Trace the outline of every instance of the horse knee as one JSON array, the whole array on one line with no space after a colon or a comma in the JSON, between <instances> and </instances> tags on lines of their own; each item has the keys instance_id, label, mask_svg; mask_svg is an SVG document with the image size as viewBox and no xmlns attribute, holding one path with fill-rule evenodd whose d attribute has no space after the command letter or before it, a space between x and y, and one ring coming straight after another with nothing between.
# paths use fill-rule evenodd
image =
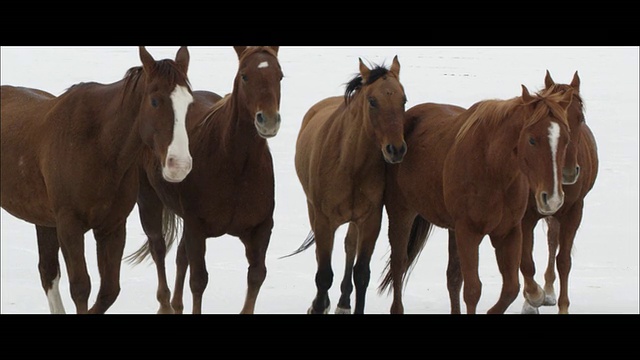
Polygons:
<instances>
[{"instance_id":1,"label":"horse knee","mask_svg":"<svg viewBox=\"0 0 640 360\"><path fill-rule=\"evenodd\" d=\"M250 266L248 270L247 277L248 282L253 285L256 286L261 286L264 281L266 277L267 271L267 270L265 266Z\"/></svg>"}]
</instances>

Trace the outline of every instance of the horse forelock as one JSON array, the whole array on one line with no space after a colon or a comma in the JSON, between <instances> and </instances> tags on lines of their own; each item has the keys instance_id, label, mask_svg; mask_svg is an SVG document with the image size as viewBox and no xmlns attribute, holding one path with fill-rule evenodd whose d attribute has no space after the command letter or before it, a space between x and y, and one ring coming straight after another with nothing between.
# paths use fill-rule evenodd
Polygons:
<instances>
[{"instance_id":1,"label":"horse forelock","mask_svg":"<svg viewBox=\"0 0 640 360\"><path fill-rule=\"evenodd\" d=\"M556 93L563 94L572 89L573 89L570 85L566 84L555 84L550 87L540 90L537 94L541 97L547 97L552 94ZM583 99L580 93L574 89L573 95L572 102L570 106L578 106L581 114L585 114L586 108Z\"/></svg>"},{"instance_id":2,"label":"horse forelock","mask_svg":"<svg viewBox=\"0 0 640 360\"><path fill-rule=\"evenodd\" d=\"M239 62L241 62L247 57L253 54L260 52L265 52L271 55L276 58L277 58L277 54L271 47L267 46L248 46L239 58Z\"/></svg>"},{"instance_id":3,"label":"horse forelock","mask_svg":"<svg viewBox=\"0 0 640 360\"><path fill-rule=\"evenodd\" d=\"M549 115L550 115L563 123L568 128L569 126L566 111L561 107L559 103L562 99L564 95L564 92L557 92L545 91L540 94L536 94L537 100L530 105L534 105L534 110L525 125L527 127L532 125Z\"/></svg>"},{"instance_id":4,"label":"horse forelock","mask_svg":"<svg viewBox=\"0 0 640 360\"><path fill-rule=\"evenodd\" d=\"M344 96L345 102L347 105L353 97L357 91L361 89L363 85L368 85L372 84L377 80L391 73L384 65L375 65L373 69L371 69L369 76L367 79L366 83L363 83L363 79L361 74L357 74L350 81L346 83L346 87Z\"/></svg>"},{"instance_id":5,"label":"horse forelock","mask_svg":"<svg viewBox=\"0 0 640 360\"><path fill-rule=\"evenodd\" d=\"M192 87L188 78L187 74L180 69L175 61L167 59L156 61L156 65L153 70L153 75L165 78L170 82L175 84L186 85L191 91ZM142 66L137 66L129 69L124 76L126 90L133 91L139 81L144 76L144 71Z\"/></svg>"}]
</instances>

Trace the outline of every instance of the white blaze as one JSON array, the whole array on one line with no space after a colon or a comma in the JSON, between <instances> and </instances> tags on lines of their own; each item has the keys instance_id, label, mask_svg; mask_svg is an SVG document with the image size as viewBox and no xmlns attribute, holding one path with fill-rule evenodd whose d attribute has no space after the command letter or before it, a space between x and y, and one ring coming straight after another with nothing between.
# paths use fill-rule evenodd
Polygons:
<instances>
[{"instance_id":1,"label":"white blaze","mask_svg":"<svg viewBox=\"0 0 640 360\"><path fill-rule=\"evenodd\" d=\"M556 122L552 122L548 130L549 134L548 136L551 149L552 162L553 168L553 175L554 187L553 194L549 200L549 204L553 206L559 204L562 200L558 191L559 186L558 183L557 156L559 136L560 136L560 126Z\"/></svg>"},{"instance_id":2,"label":"white blaze","mask_svg":"<svg viewBox=\"0 0 640 360\"><path fill-rule=\"evenodd\" d=\"M170 97L172 101L172 105L174 110L174 121L173 138L168 148L164 171L171 179L181 180L187 175L191 168L191 163L192 159L189 150L189 142L186 127L186 116L189 105L193 102L193 98L186 87L182 86L176 86ZM173 162L174 166L170 169L166 169L169 158L173 158Z\"/></svg>"},{"instance_id":3,"label":"white blaze","mask_svg":"<svg viewBox=\"0 0 640 360\"><path fill-rule=\"evenodd\" d=\"M269 66L268 62L266 61L262 61L264 62L261 62L258 66L259 69L266 68Z\"/></svg>"}]
</instances>

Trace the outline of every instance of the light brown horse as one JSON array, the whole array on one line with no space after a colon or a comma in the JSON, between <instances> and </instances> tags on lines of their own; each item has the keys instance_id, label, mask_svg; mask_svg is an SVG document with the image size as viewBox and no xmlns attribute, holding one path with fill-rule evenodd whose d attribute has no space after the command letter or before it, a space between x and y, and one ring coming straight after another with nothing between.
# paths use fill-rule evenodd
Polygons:
<instances>
[{"instance_id":1,"label":"light brown horse","mask_svg":"<svg viewBox=\"0 0 640 360\"><path fill-rule=\"evenodd\" d=\"M535 206L540 213L551 215L563 205L562 172L567 145L570 141L566 110L571 102L572 91L562 94L548 92L533 95L522 85L522 96L507 100L487 100L476 103L467 110L458 106L428 103L415 106L406 112L407 144L411 150L401 164L388 166L385 204L389 219L389 236L391 251L386 274L380 286L380 292L393 285L394 294L391 313L403 313L402 294L403 281L419 255L433 225L454 230L464 288L464 298L468 313L475 313L481 292L481 283L478 273L478 253L481 240L488 234L496 253L497 263L504 281L499 299L487 313L503 313L514 300L519 292L519 269L522 245L521 221L527 207L530 191L534 194Z\"/></svg>"},{"instance_id":2,"label":"light brown horse","mask_svg":"<svg viewBox=\"0 0 640 360\"><path fill-rule=\"evenodd\" d=\"M1 206L11 214L36 226L39 254L39 268L41 280L52 313L65 313L58 289L60 274L58 251L62 250L69 278L71 296L75 304L77 313L105 313L120 293L119 273L125 242L126 219L134 207L138 191L139 161L146 150L161 164L162 181L175 183L183 180L192 169L185 123L185 116L192 97L187 75L189 56L186 46L179 49L175 60L155 61L143 46L139 51L142 66L131 68L123 79L113 84L81 83L73 86L58 97L40 90L2 85L1 176ZM91 287L84 256L84 234L92 229L97 245L98 264L101 281L95 304L89 310L88 303Z\"/></svg>"},{"instance_id":3,"label":"light brown horse","mask_svg":"<svg viewBox=\"0 0 640 360\"><path fill-rule=\"evenodd\" d=\"M543 216L537 211L533 192L530 196L529 205L522 220L523 248L520 268L524 278L523 295L525 299L522 310L524 314L537 314L541 305L556 305L556 299L554 287L556 255L558 256L558 269L561 280L561 295L558 304L560 313L568 313L568 276L571 265L571 250L576 232L581 222L585 197L595 184L598 168L597 146L593 134L585 122L584 105L580 92L580 79L576 71L570 84L556 84L547 70L544 81L546 86L541 92L556 92L563 93L573 89L573 98L570 106L567 110L567 118L571 134L571 140L567 147L564 167L562 171L565 199L563 206L552 216ZM534 280L535 266L532 255L534 228L543 217L549 226L547 239L549 250L544 289ZM459 261L455 241L455 233L449 230L449 265L447 271L447 279L452 313L460 313L460 292L462 284ZM560 252L556 251L561 243Z\"/></svg>"},{"instance_id":4,"label":"light brown horse","mask_svg":"<svg viewBox=\"0 0 640 360\"><path fill-rule=\"evenodd\" d=\"M193 314L202 313L202 297L208 282L208 274L205 263L206 239L227 234L238 237L242 241L249 266L247 277L247 293L241 313L246 314L254 313L256 300L267 273L265 258L272 231L275 205L275 183L272 157L266 140L278 134L281 119L279 111L283 73L277 56L279 47L255 47L235 46L235 50L239 61L232 92L222 99L219 95L206 91L194 91L194 103L188 114L187 124L193 158L193 170L181 184L169 184L161 180L158 161L149 156L144 160L138 204L141 222L149 241L126 259L137 264L151 253L157 268L158 280L157 298L160 304L159 313L183 313L183 291L187 268L190 267L190 286L193 297ZM174 241L174 231L178 227L183 218L183 232L176 258L177 270L173 299L167 284L165 258L167 249Z\"/></svg>"},{"instance_id":5,"label":"light brown horse","mask_svg":"<svg viewBox=\"0 0 640 360\"><path fill-rule=\"evenodd\" d=\"M331 260L335 232L340 225L351 223L345 242L346 253L355 255L357 250L357 261L355 265L353 256L347 258L344 277L341 286L342 294L335 313L351 313L350 298L352 289L351 274L356 288L355 313L364 313L365 297L370 277L369 264L381 226L383 193L385 184L384 164L401 162L407 150L403 135L403 121L406 99L404 89L399 80L400 65L396 55L389 70L382 66L368 67L359 59L359 74L348 83L344 97L337 96L325 99L313 105L304 116L296 145L295 164L298 176L306 195L311 229L310 236L296 253L306 249L315 241L316 245L317 273L315 279L318 293L307 312L312 313L328 313L330 306L328 292L333 280Z\"/></svg>"}]
</instances>

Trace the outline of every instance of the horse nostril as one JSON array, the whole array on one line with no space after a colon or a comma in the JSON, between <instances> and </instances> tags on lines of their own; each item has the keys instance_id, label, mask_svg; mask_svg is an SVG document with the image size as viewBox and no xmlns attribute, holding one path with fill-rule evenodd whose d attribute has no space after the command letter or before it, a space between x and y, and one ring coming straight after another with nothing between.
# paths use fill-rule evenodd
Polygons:
<instances>
[{"instance_id":1,"label":"horse nostril","mask_svg":"<svg viewBox=\"0 0 640 360\"><path fill-rule=\"evenodd\" d=\"M545 205L548 203L548 194L546 192L542 192L541 195L542 200Z\"/></svg>"},{"instance_id":2,"label":"horse nostril","mask_svg":"<svg viewBox=\"0 0 640 360\"><path fill-rule=\"evenodd\" d=\"M264 117L262 113L263 112L258 112L256 115L256 119L258 123L263 124L265 120L264 121Z\"/></svg>"},{"instance_id":3,"label":"horse nostril","mask_svg":"<svg viewBox=\"0 0 640 360\"><path fill-rule=\"evenodd\" d=\"M404 142L399 150L399 155L402 156L406 153L407 149L407 147L405 143Z\"/></svg>"},{"instance_id":4,"label":"horse nostril","mask_svg":"<svg viewBox=\"0 0 640 360\"><path fill-rule=\"evenodd\" d=\"M576 167L576 175L579 175L580 173L580 167L578 164Z\"/></svg>"},{"instance_id":5,"label":"horse nostril","mask_svg":"<svg viewBox=\"0 0 640 360\"><path fill-rule=\"evenodd\" d=\"M389 144L386 146L386 150L388 154L393 155L395 151L395 149L393 145Z\"/></svg>"}]
</instances>

